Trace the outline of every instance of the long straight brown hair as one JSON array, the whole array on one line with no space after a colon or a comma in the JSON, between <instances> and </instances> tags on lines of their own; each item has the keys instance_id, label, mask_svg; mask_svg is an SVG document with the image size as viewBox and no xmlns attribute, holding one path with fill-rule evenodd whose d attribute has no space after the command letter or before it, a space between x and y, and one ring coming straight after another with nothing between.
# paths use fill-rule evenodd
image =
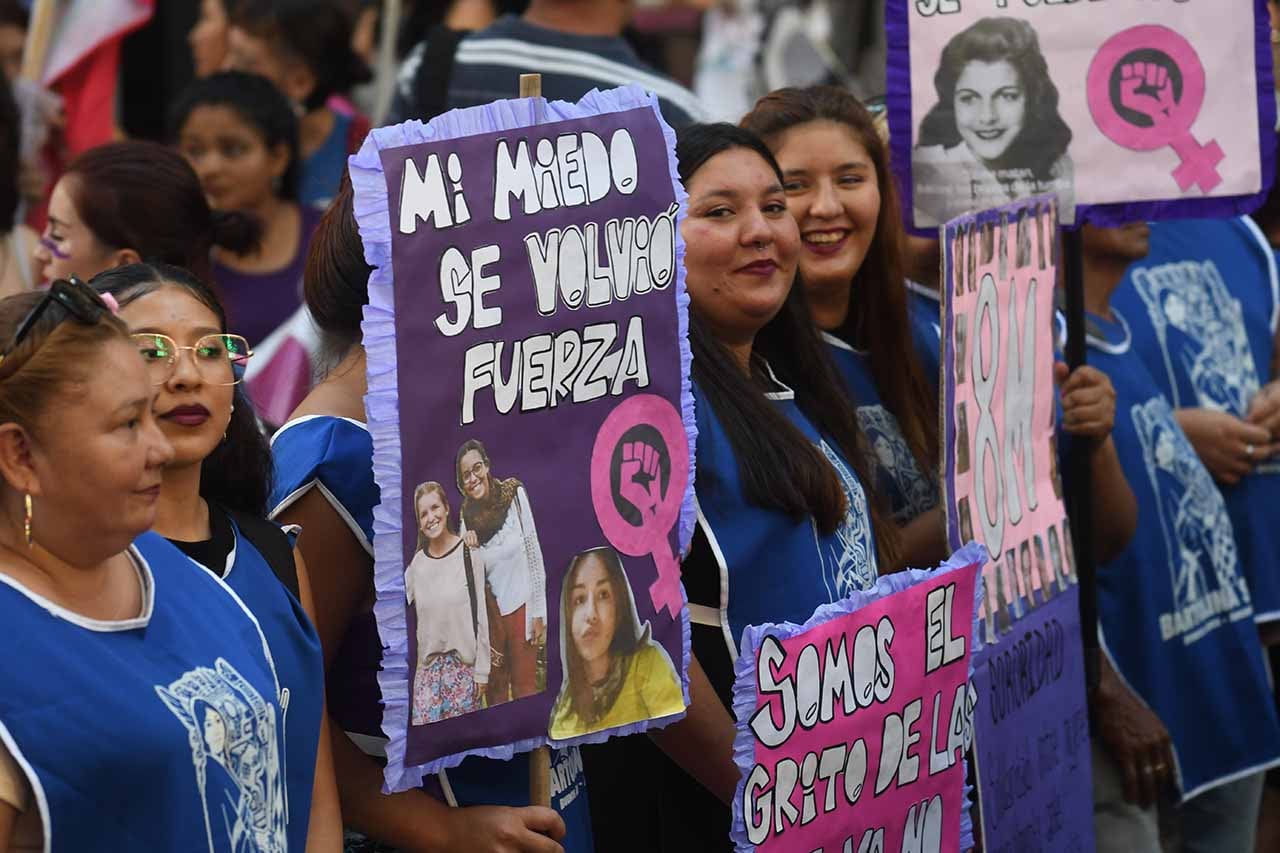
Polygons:
<instances>
[{"instance_id":1,"label":"long straight brown hair","mask_svg":"<svg viewBox=\"0 0 1280 853\"><path fill-rule=\"evenodd\" d=\"M852 95L834 86L817 86L806 88L783 88L762 97L740 123L776 149L781 132L813 121L826 120L848 127L873 161L881 202L874 237L864 261L851 282L850 312L835 334L847 343L868 353L873 379L886 406L898 421L907 444L923 470L936 475L939 457L938 402L916 356L909 323L905 282L904 235L899 197L889 163L889 155L868 110Z\"/></svg>"}]
</instances>

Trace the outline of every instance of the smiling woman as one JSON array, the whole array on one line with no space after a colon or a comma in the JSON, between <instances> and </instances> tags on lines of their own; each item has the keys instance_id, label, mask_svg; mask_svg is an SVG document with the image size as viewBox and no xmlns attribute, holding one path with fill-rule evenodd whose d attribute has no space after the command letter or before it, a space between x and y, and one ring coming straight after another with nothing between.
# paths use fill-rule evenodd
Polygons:
<instances>
[{"instance_id":1,"label":"smiling woman","mask_svg":"<svg viewBox=\"0 0 1280 853\"><path fill-rule=\"evenodd\" d=\"M934 80L938 101L921 122L911 163L917 226L936 225L966 211L986 208L1038 193L1055 192L1059 195L1060 215L1066 223L1074 220L1073 170L1067 151L1073 134L1058 112L1058 91L1051 78L1035 29L1025 19L983 18L954 37L943 50Z\"/></svg>"}]
</instances>

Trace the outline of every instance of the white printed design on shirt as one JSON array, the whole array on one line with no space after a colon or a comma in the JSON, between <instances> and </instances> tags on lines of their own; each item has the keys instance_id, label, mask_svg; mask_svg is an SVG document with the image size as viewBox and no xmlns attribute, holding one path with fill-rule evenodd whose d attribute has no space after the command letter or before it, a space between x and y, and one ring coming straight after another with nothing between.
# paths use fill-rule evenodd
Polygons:
<instances>
[{"instance_id":1,"label":"white printed design on shirt","mask_svg":"<svg viewBox=\"0 0 1280 853\"><path fill-rule=\"evenodd\" d=\"M1134 427L1143 449L1143 457L1157 502L1157 510L1166 547L1174 597L1174 611L1160 614L1159 623L1163 641L1181 637L1186 645L1192 644L1229 619L1233 621L1253 615L1248 585L1238 570L1238 552L1223 497L1175 421L1171 409L1162 395L1131 408Z\"/></svg>"},{"instance_id":2,"label":"white printed design on shirt","mask_svg":"<svg viewBox=\"0 0 1280 853\"><path fill-rule=\"evenodd\" d=\"M1211 260L1203 262L1189 261L1135 269L1132 278L1153 323L1168 373L1175 408L1191 405L1191 401L1180 401L1169 337L1171 329L1181 333L1189 342L1181 353L1181 366L1188 376L1197 396L1196 405L1244 417L1261 385L1249 344L1240 302L1230 294L1216 265Z\"/></svg>"},{"instance_id":3,"label":"white printed design on shirt","mask_svg":"<svg viewBox=\"0 0 1280 853\"><path fill-rule=\"evenodd\" d=\"M894 508L893 517L896 522L904 523L935 507L940 502L937 487L932 479L923 475L902 434L896 418L880 405L859 406L857 413L860 425L874 453L873 461L890 481Z\"/></svg>"},{"instance_id":4,"label":"white printed design on shirt","mask_svg":"<svg viewBox=\"0 0 1280 853\"><path fill-rule=\"evenodd\" d=\"M875 555L871 546L872 538L868 505L863 487L844 462L824 441L820 440L818 445L839 476L849 503L844 520L835 532L837 547L821 553L825 583L832 602L847 597L852 591L869 589L875 584L878 574ZM813 531L818 538L816 523Z\"/></svg>"},{"instance_id":5,"label":"white printed design on shirt","mask_svg":"<svg viewBox=\"0 0 1280 853\"><path fill-rule=\"evenodd\" d=\"M226 660L218 657L213 668L198 667L167 686L155 686L156 693L187 730L211 853L228 849L234 853L287 853L287 811L275 705L269 702Z\"/></svg>"}]
</instances>

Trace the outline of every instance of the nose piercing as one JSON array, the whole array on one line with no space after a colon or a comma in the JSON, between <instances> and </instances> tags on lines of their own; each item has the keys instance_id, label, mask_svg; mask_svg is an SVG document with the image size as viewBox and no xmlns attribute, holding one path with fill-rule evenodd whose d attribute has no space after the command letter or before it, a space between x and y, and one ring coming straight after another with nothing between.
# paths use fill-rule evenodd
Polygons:
<instances>
[{"instance_id":1,"label":"nose piercing","mask_svg":"<svg viewBox=\"0 0 1280 853\"><path fill-rule=\"evenodd\" d=\"M766 244L762 241L756 241L755 245L756 251L766 251Z\"/></svg>"}]
</instances>

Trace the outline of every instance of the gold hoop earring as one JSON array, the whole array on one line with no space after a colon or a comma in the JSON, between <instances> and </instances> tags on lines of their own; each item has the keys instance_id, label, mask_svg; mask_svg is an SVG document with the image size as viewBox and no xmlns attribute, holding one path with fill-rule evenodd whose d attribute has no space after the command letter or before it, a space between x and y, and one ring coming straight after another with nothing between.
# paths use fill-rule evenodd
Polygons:
<instances>
[{"instance_id":1,"label":"gold hoop earring","mask_svg":"<svg viewBox=\"0 0 1280 853\"><path fill-rule=\"evenodd\" d=\"M33 547L32 528L33 506L31 495L27 493L24 500L25 506L25 511L24 528L26 544L29 549Z\"/></svg>"}]
</instances>

